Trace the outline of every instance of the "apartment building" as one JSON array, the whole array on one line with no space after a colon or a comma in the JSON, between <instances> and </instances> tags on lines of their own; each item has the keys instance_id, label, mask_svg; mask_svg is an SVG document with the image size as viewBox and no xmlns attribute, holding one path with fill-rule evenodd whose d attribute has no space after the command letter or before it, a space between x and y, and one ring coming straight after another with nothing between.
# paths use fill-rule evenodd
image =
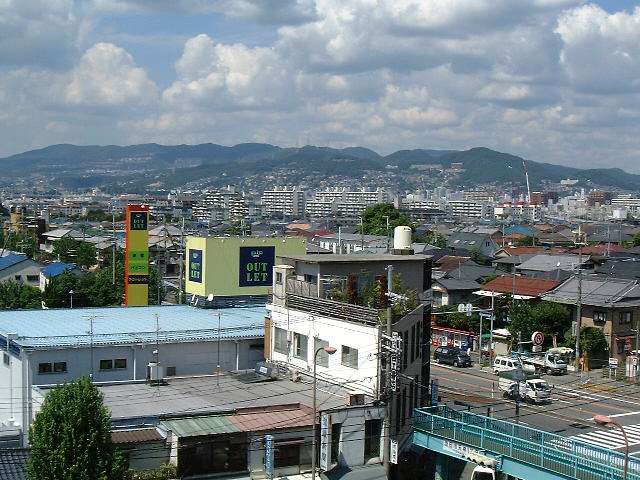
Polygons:
<instances>
[{"instance_id":1,"label":"apartment building","mask_svg":"<svg viewBox=\"0 0 640 480\"><path fill-rule=\"evenodd\" d=\"M305 210L305 192L297 187L287 187L289 186L280 187L276 186L271 190L265 190L262 194L261 198L263 214L268 215L299 216L304 214Z\"/></svg>"},{"instance_id":2,"label":"apartment building","mask_svg":"<svg viewBox=\"0 0 640 480\"><path fill-rule=\"evenodd\" d=\"M485 212L485 206L482 204L474 201L462 200L449 200L446 205L447 211L453 216L467 218L480 218L484 216Z\"/></svg>"}]
</instances>

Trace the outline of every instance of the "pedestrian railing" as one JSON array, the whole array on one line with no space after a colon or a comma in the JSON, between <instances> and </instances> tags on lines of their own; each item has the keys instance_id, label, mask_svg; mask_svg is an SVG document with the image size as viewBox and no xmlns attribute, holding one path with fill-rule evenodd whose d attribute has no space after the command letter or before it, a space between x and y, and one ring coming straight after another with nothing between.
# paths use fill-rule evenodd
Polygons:
<instances>
[{"instance_id":1,"label":"pedestrian railing","mask_svg":"<svg viewBox=\"0 0 640 480\"><path fill-rule=\"evenodd\" d=\"M414 410L414 430L450 440L485 451L489 454L509 458L568 477L584 480L614 480L623 478L624 454L619 452L532 428L524 425L496 419L467 411L459 411L443 405L439 406ZM628 468L628 480L640 480L640 461L630 458Z\"/></svg>"}]
</instances>

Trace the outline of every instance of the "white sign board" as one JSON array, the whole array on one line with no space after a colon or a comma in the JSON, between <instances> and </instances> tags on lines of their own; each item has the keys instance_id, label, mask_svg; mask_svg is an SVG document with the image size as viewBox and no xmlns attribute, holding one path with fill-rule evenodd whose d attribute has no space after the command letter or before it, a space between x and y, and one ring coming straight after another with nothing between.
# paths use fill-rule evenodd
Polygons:
<instances>
[{"instance_id":1,"label":"white sign board","mask_svg":"<svg viewBox=\"0 0 640 480\"><path fill-rule=\"evenodd\" d=\"M321 415L320 428L320 469L325 471L329 471L330 461L330 454L331 456L330 447L330 435L331 415L325 414Z\"/></svg>"},{"instance_id":2,"label":"white sign board","mask_svg":"<svg viewBox=\"0 0 640 480\"><path fill-rule=\"evenodd\" d=\"M541 332L537 331L532 334L531 339L532 343L536 346L540 346L543 345L544 341L544 334Z\"/></svg>"},{"instance_id":3,"label":"white sign board","mask_svg":"<svg viewBox=\"0 0 640 480\"><path fill-rule=\"evenodd\" d=\"M398 444L397 440L391 438L390 443L390 460L389 460L391 464L397 464L398 462Z\"/></svg>"},{"instance_id":4,"label":"white sign board","mask_svg":"<svg viewBox=\"0 0 640 480\"><path fill-rule=\"evenodd\" d=\"M617 369L619 365L619 362L617 358L609 358L609 368L612 369Z\"/></svg>"}]
</instances>

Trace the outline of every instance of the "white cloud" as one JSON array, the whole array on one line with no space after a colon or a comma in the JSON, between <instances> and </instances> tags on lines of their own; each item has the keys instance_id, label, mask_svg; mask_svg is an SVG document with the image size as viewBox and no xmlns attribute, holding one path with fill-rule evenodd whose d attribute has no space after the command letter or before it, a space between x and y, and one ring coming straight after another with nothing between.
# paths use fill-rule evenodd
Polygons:
<instances>
[{"instance_id":1,"label":"white cloud","mask_svg":"<svg viewBox=\"0 0 640 480\"><path fill-rule=\"evenodd\" d=\"M62 68L69 65L76 50L76 37L79 26L79 22L73 11L73 0L0 0L0 65L11 65L16 66L33 65Z\"/></svg>"},{"instance_id":2,"label":"white cloud","mask_svg":"<svg viewBox=\"0 0 640 480\"><path fill-rule=\"evenodd\" d=\"M273 49L260 47L250 48L240 44L229 45L223 44L215 44L211 38L203 34L186 41L182 57L175 63L179 79L163 92L163 100L172 107L220 110L256 108L282 108L288 101L288 95L292 87L292 75L285 62L281 60Z\"/></svg>"},{"instance_id":3,"label":"white cloud","mask_svg":"<svg viewBox=\"0 0 640 480\"><path fill-rule=\"evenodd\" d=\"M561 62L571 82L579 89L586 92L603 93L621 93L640 92L640 6L630 13L623 11L611 14L596 5L586 5L567 12L560 17L556 31L563 40Z\"/></svg>"},{"instance_id":4,"label":"white cloud","mask_svg":"<svg viewBox=\"0 0 640 480\"><path fill-rule=\"evenodd\" d=\"M71 73L71 78L66 90L66 100L73 105L96 106L134 106L152 103L157 98L157 87L148 77L144 69L137 67L131 55L123 49L109 43L98 43L85 52L76 68Z\"/></svg>"}]
</instances>

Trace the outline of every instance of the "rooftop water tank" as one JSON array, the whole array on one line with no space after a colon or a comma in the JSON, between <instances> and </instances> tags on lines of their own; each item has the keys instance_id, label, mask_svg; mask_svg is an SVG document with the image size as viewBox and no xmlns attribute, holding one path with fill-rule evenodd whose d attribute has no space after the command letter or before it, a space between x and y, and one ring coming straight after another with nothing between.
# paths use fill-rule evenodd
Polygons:
<instances>
[{"instance_id":1,"label":"rooftop water tank","mask_svg":"<svg viewBox=\"0 0 640 480\"><path fill-rule=\"evenodd\" d=\"M394 253L402 253L407 252L411 250L412 242L412 231L410 227L406 226L397 226L394 230Z\"/></svg>"}]
</instances>

